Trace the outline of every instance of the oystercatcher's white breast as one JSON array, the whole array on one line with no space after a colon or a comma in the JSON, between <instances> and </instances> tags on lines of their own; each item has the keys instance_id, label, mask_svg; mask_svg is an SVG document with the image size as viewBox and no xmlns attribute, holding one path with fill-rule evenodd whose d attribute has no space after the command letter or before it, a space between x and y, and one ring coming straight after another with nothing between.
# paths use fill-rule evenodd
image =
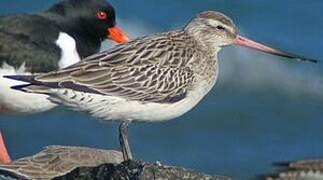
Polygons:
<instances>
[{"instance_id":1,"label":"oystercatcher's white breast","mask_svg":"<svg viewBox=\"0 0 323 180\"><path fill-rule=\"evenodd\" d=\"M58 64L60 69L63 68L67 67L76 63L80 61L80 57L77 51L75 39L66 33L64 32L60 32L58 38L55 43L56 43L56 45L60 47L61 51L61 57Z\"/></svg>"},{"instance_id":2,"label":"oystercatcher's white breast","mask_svg":"<svg viewBox=\"0 0 323 180\"><path fill-rule=\"evenodd\" d=\"M0 113L33 113L42 112L50 109L56 106L55 104L49 101L47 95L37 94L30 94L11 89L12 86L24 84L19 81L12 80L4 78L3 79L3 75L14 75L31 74L26 72L25 73L25 68L23 64L17 71L11 66L4 64L0 69L0 92L1 90L0 97Z\"/></svg>"}]
</instances>

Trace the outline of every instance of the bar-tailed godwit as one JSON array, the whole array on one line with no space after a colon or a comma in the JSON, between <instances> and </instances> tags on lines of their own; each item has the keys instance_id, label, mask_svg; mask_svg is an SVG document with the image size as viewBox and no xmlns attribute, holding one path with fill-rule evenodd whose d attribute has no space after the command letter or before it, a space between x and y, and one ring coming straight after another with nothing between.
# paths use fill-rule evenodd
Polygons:
<instances>
[{"instance_id":1,"label":"bar-tailed godwit","mask_svg":"<svg viewBox=\"0 0 323 180\"><path fill-rule=\"evenodd\" d=\"M111 50L96 54L83 60L83 61L65 69L35 76L8 76L6 77L30 83L12 88L31 93L42 93L50 96L51 101L71 107L76 110L89 112L95 117L105 120L116 120L121 121L119 132L121 147L125 161L132 158L127 138L128 123L134 121L152 122L169 120L180 116L187 112L197 105L216 83L218 77L219 69L217 54L223 47L234 44L248 47L272 54L307 61L316 62L316 61L287 53L262 45L239 35L236 27L231 19L219 12L209 11L198 14L187 26L181 30L168 32L140 38L119 46Z\"/></svg>"}]
</instances>

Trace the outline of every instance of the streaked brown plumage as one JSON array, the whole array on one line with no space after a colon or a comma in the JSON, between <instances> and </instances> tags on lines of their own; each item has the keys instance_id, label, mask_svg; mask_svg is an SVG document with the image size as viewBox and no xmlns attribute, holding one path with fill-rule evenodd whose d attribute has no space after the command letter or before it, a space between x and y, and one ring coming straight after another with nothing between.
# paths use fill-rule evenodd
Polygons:
<instances>
[{"instance_id":1,"label":"streaked brown plumage","mask_svg":"<svg viewBox=\"0 0 323 180\"><path fill-rule=\"evenodd\" d=\"M123 158L121 153L116 151L111 151L96 149L81 147L55 146L49 146L44 150L33 156L19 159L8 164L0 164L0 170L1 174L7 174L4 172L10 173L16 176L22 177L28 179L52 179L56 177L64 175L78 167L94 167L102 164L109 163L118 163L122 162Z\"/></svg>"},{"instance_id":2,"label":"streaked brown plumage","mask_svg":"<svg viewBox=\"0 0 323 180\"><path fill-rule=\"evenodd\" d=\"M58 82L59 86L66 87L77 90L81 86L91 92L111 96L116 96L132 100L167 103L178 101L185 97L188 90L193 84L196 79L198 71L194 72L193 65L197 66L198 62L191 61L196 51L193 47L196 42L189 36L183 32L176 31L170 33L160 34L153 37L148 37L132 41L107 52L100 53L85 59L82 62L64 70L43 75L36 77L36 80L42 82ZM207 58L203 55L199 54L200 57ZM185 46L189 44L193 46Z\"/></svg>"},{"instance_id":3,"label":"streaked brown plumage","mask_svg":"<svg viewBox=\"0 0 323 180\"><path fill-rule=\"evenodd\" d=\"M300 161L293 162L286 164L287 168L287 169L279 173L276 177L272 176L273 177L267 177L267 180L293 180L318 179L323 179L323 160L304 160Z\"/></svg>"}]
</instances>

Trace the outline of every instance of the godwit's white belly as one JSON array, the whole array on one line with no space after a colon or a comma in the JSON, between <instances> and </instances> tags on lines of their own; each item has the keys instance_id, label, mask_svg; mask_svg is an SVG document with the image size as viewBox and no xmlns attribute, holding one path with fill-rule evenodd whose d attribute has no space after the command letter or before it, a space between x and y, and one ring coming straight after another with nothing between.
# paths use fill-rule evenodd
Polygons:
<instances>
[{"instance_id":1,"label":"godwit's white belly","mask_svg":"<svg viewBox=\"0 0 323 180\"><path fill-rule=\"evenodd\" d=\"M106 120L125 120L144 121L148 122L155 121L163 121L172 119L180 116L192 109L196 105L201 101L204 96L208 93L213 86L215 82L210 84L204 84L202 83L193 90L188 92L187 96L183 99L175 103L146 103L138 101L132 101L121 98L120 97L106 96L95 94L83 93L65 89L52 89L50 90L53 96L51 96L52 101L63 104L67 106L71 107L76 110L89 112L95 117Z\"/></svg>"}]
</instances>

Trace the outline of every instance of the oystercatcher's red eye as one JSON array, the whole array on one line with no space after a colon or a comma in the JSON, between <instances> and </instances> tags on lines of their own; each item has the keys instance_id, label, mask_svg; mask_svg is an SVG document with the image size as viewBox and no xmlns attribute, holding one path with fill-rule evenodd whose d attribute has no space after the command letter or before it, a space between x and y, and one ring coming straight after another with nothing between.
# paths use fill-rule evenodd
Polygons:
<instances>
[{"instance_id":1,"label":"oystercatcher's red eye","mask_svg":"<svg viewBox=\"0 0 323 180\"><path fill-rule=\"evenodd\" d=\"M97 14L97 18L101 20L106 20L108 15L107 14L107 13L103 11L99 11Z\"/></svg>"}]
</instances>

